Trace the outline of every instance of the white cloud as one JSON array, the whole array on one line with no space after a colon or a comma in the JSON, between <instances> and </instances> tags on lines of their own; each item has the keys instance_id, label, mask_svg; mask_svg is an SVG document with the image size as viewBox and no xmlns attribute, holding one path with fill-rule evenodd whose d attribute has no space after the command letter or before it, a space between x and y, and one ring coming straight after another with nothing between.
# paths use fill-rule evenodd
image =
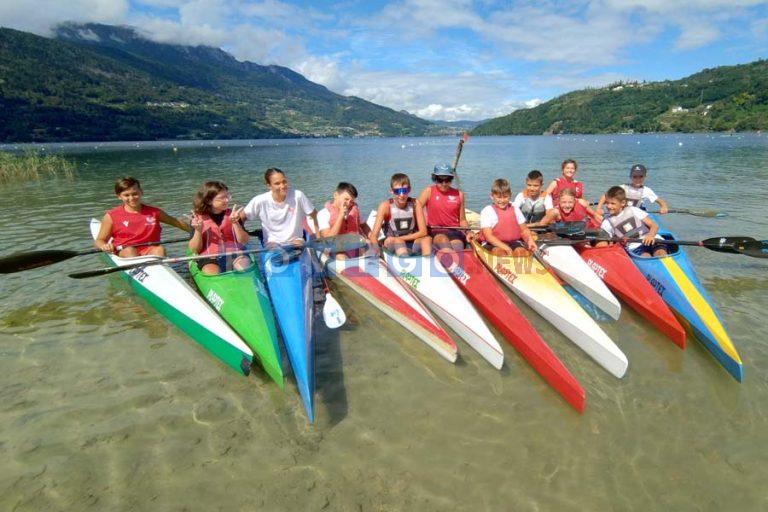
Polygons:
<instances>
[{"instance_id":1,"label":"white cloud","mask_svg":"<svg viewBox=\"0 0 768 512\"><path fill-rule=\"evenodd\" d=\"M31 32L41 35L50 35L52 27L64 21L95 22L111 24L118 24L124 22L129 12L129 0L40 0L33 3L20 1L12 1L2 0L0 4L0 26L8 27Z\"/></svg>"}]
</instances>

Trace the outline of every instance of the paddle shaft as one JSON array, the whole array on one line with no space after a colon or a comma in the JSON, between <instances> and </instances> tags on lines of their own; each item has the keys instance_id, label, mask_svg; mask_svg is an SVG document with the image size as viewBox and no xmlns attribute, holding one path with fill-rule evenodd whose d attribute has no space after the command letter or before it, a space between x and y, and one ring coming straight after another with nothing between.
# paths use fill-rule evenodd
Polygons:
<instances>
[{"instance_id":1,"label":"paddle shaft","mask_svg":"<svg viewBox=\"0 0 768 512\"><path fill-rule=\"evenodd\" d=\"M452 166L457 183L456 182L457 188L460 188L460 179L457 172L457 168L462 152L464 143L468 140L469 136L467 133L464 133L460 139L457 146Z\"/></svg>"}]
</instances>

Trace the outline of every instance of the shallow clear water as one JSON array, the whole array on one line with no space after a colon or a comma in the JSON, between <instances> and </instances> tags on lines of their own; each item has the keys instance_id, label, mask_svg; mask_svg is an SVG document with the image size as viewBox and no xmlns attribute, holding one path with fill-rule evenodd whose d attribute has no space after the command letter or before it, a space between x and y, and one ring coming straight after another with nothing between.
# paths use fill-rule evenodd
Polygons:
<instances>
[{"instance_id":1,"label":"shallow clear water","mask_svg":"<svg viewBox=\"0 0 768 512\"><path fill-rule=\"evenodd\" d=\"M104 265L96 256L79 257L50 267L0 277L0 509L7 510L395 510L760 510L768 508L768 345L765 318L766 262L693 248L687 252L723 316L745 365L745 382L737 384L694 339L683 352L626 307L617 323L601 324L631 361L627 377L616 380L522 304L521 308L587 392L587 409L579 416L504 341L505 367L497 372L461 341L458 364L450 365L341 284L332 288L349 317L340 331L329 331L318 321L316 423L309 426L292 380L282 392L258 370L245 379L228 369L139 300L117 276L74 281L66 273ZM276 165L320 207L341 179L357 185L363 212L386 196L389 176L396 171L409 172L416 190L426 185L433 164L451 161L457 140L451 139L318 140L182 143L174 153L171 143L48 145L46 151L66 151L78 164L77 178L11 185L0 188L0 254L43 248L83 249L89 247L87 220L116 204L111 191L115 178L128 173L142 179L147 201L178 215L189 211L192 193L205 178L226 180L238 205L262 190L263 169ZM553 178L563 158L576 158L589 197L625 180L630 165L640 161L650 168L649 184L674 207L717 209L731 214L719 220L679 215L665 217L665 225L682 238L695 240L723 234L768 238L764 201L768 186L768 136L756 135L703 135L471 138L458 168L471 208L485 205L492 179L505 176L517 187L532 167Z\"/></svg>"}]
</instances>

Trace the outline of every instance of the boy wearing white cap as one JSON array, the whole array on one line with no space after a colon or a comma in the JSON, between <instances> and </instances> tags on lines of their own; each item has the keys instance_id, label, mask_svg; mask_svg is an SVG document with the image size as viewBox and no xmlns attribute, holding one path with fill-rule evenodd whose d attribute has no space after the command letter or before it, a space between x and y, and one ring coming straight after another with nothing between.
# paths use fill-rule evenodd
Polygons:
<instances>
[{"instance_id":1,"label":"boy wearing white cap","mask_svg":"<svg viewBox=\"0 0 768 512\"><path fill-rule=\"evenodd\" d=\"M659 206L659 214L666 214L668 211L668 206L666 202L655 194L653 190L649 187L644 185L647 173L647 168L642 164L634 164L630 170L630 183L619 185L625 190L627 205L639 208L646 209L646 203L657 203ZM602 195L597 206L597 210L601 212L605 199L605 195Z\"/></svg>"}]
</instances>

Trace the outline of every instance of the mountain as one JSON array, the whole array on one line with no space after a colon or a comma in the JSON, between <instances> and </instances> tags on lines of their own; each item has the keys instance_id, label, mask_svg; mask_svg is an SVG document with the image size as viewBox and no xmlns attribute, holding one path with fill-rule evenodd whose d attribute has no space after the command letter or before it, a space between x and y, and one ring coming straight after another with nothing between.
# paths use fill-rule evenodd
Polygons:
<instances>
[{"instance_id":1,"label":"mountain","mask_svg":"<svg viewBox=\"0 0 768 512\"><path fill-rule=\"evenodd\" d=\"M768 129L768 60L759 60L753 63L708 69L679 80L656 82L621 82L597 89L587 89L568 93L529 109L521 109L482 124L472 131L472 135L509 135L575 133L655 132L745 131Z\"/></svg>"},{"instance_id":2,"label":"mountain","mask_svg":"<svg viewBox=\"0 0 768 512\"><path fill-rule=\"evenodd\" d=\"M326 136L387 136L422 135L432 126L428 121L354 97L341 96L285 67L241 62L222 50L203 46L186 46L157 43L144 38L134 28L92 24L80 25L66 24L57 28L55 38L51 39L0 27L0 142L101 140L212 139Z\"/></svg>"}]
</instances>

